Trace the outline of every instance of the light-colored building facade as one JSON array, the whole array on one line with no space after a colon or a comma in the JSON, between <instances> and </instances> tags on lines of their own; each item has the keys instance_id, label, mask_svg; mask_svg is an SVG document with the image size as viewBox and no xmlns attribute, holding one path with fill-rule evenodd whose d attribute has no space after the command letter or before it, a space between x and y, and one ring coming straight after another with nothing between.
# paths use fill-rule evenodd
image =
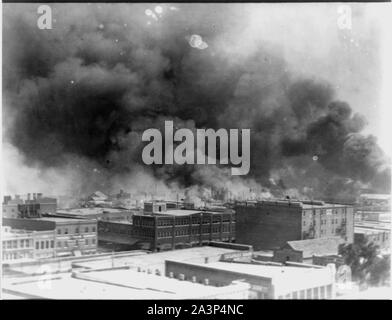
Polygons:
<instances>
[{"instance_id":1,"label":"light-colored building facade","mask_svg":"<svg viewBox=\"0 0 392 320\"><path fill-rule=\"evenodd\" d=\"M54 241L53 245L55 249L56 256L61 256L80 255L94 253L96 252L97 244L97 221L95 220L65 218L49 217L33 219L3 219L3 224L16 229L22 229L32 231L40 231L53 232L54 236ZM49 242L49 248L46 248L48 239L43 239L44 243L44 249L50 249L52 242ZM42 245L40 242L40 249Z\"/></svg>"},{"instance_id":2,"label":"light-colored building facade","mask_svg":"<svg viewBox=\"0 0 392 320\"><path fill-rule=\"evenodd\" d=\"M2 261L7 263L11 261L18 262L54 257L56 253L55 244L55 234L53 230L41 231L32 231L17 229L13 229L8 226L2 228L2 246L3 250L2 255Z\"/></svg>"},{"instance_id":3,"label":"light-colored building facade","mask_svg":"<svg viewBox=\"0 0 392 320\"><path fill-rule=\"evenodd\" d=\"M198 263L193 263L181 261L166 260L166 276L183 280L201 283L214 286L223 286L240 279L245 282L250 284L249 299L331 299L335 298L335 269L331 267L316 267L278 266L228 262Z\"/></svg>"}]
</instances>

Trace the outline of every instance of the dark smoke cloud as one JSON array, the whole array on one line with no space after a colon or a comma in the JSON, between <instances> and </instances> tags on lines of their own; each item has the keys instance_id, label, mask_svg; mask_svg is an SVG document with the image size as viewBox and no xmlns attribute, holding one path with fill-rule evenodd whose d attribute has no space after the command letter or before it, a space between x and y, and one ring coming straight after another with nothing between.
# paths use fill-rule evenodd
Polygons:
<instances>
[{"instance_id":1,"label":"dark smoke cloud","mask_svg":"<svg viewBox=\"0 0 392 320\"><path fill-rule=\"evenodd\" d=\"M160 181L182 187L201 186L223 188L241 186L240 190L259 188L261 193L265 188L284 193L289 189L298 189L301 196L309 194L308 189L318 196L350 193L365 185L381 192L388 192L390 174L385 157L372 136L365 136L360 133L366 123L360 115L353 114L349 104L337 100L330 84L316 79L303 79L291 73L278 48L266 43L261 45L251 54L239 61L220 50L218 43L223 38L229 41L232 33L239 34L245 27L246 20L241 11L225 6L209 5L177 6L180 10L167 10L158 21L151 20L143 13L147 5L59 5L53 6L56 20L53 30L37 30L35 6L5 5L4 10L3 82L5 103L3 120L7 118L6 137L24 156L27 164L47 168L60 168L71 163L85 172L81 177L87 192L98 187L108 190L114 186L113 177L132 177L141 170L149 171ZM165 119L174 121L177 127L200 128L251 128L251 174L241 181L230 177L224 168L212 168L208 166L158 166L141 169L142 131L152 127L162 128ZM193 48L187 43L191 34L200 34L209 45L204 51ZM92 171L101 173L92 178Z\"/></svg>"}]
</instances>

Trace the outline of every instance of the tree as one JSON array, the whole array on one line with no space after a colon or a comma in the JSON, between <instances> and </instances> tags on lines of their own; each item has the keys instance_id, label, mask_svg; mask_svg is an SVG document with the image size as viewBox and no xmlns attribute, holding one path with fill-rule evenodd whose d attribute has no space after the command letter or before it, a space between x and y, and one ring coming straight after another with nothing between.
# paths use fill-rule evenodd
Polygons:
<instances>
[{"instance_id":1,"label":"tree","mask_svg":"<svg viewBox=\"0 0 392 320\"><path fill-rule=\"evenodd\" d=\"M367 242L363 239L361 239L352 244L346 245L340 248L340 254L344 257L345 263L351 267L353 280L358 282L361 286L369 286L367 285L376 286L383 285L390 281L390 256L384 256L380 255L380 251L378 246L371 242Z\"/></svg>"}]
</instances>

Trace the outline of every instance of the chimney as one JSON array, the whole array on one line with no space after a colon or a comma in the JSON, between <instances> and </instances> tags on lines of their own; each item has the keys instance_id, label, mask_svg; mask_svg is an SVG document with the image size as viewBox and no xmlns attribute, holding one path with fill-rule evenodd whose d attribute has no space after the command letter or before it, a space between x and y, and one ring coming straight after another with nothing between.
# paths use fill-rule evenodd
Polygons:
<instances>
[{"instance_id":1,"label":"chimney","mask_svg":"<svg viewBox=\"0 0 392 320\"><path fill-rule=\"evenodd\" d=\"M41 193L37 193L37 199L41 199L43 194Z\"/></svg>"},{"instance_id":2,"label":"chimney","mask_svg":"<svg viewBox=\"0 0 392 320\"><path fill-rule=\"evenodd\" d=\"M31 200L31 194L29 193L27 193L27 200Z\"/></svg>"},{"instance_id":3,"label":"chimney","mask_svg":"<svg viewBox=\"0 0 392 320\"><path fill-rule=\"evenodd\" d=\"M33 193L33 200L36 200L37 198L37 194L35 193Z\"/></svg>"},{"instance_id":4,"label":"chimney","mask_svg":"<svg viewBox=\"0 0 392 320\"><path fill-rule=\"evenodd\" d=\"M10 197L12 196L4 196L3 199L3 204L7 204L9 200L13 199Z\"/></svg>"}]
</instances>

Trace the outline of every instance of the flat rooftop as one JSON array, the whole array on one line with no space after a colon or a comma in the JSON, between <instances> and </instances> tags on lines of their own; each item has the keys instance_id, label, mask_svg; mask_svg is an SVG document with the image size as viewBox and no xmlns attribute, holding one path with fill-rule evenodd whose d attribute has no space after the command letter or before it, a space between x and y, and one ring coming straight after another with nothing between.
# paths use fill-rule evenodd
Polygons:
<instances>
[{"instance_id":1,"label":"flat rooftop","mask_svg":"<svg viewBox=\"0 0 392 320\"><path fill-rule=\"evenodd\" d=\"M378 200L389 200L391 199L391 195L389 194L362 194L361 193L360 198L364 198Z\"/></svg>"},{"instance_id":2,"label":"flat rooftop","mask_svg":"<svg viewBox=\"0 0 392 320\"><path fill-rule=\"evenodd\" d=\"M95 220L83 219L62 218L59 217L42 217L44 218L39 218L33 219L31 220L45 221L49 221L62 224L71 223L88 223L95 222Z\"/></svg>"},{"instance_id":3,"label":"flat rooftop","mask_svg":"<svg viewBox=\"0 0 392 320\"><path fill-rule=\"evenodd\" d=\"M227 262L222 262L218 261L205 264L192 263L190 264L199 265L208 268L214 269L218 271L227 271L265 278L281 278L282 276L299 277L305 280L307 276L315 274L321 274L325 273L325 268L307 268L303 267L281 266L275 266L243 263ZM178 261L177 259L172 261Z\"/></svg>"},{"instance_id":4,"label":"flat rooftop","mask_svg":"<svg viewBox=\"0 0 392 320\"><path fill-rule=\"evenodd\" d=\"M3 285L3 289L10 298L29 298L64 299L177 299L205 297L216 295L223 289L221 288L168 278L146 273L123 269L111 270L82 273L78 273L73 276L69 273L65 275L59 275L6 279Z\"/></svg>"},{"instance_id":5,"label":"flat rooftop","mask_svg":"<svg viewBox=\"0 0 392 320\"><path fill-rule=\"evenodd\" d=\"M297 207L305 209L331 208L351 207L353 206L342 204L327 203L323 201L310 200L278 199L267 199L265 200L239 201L236 204L236 206L272 206L293 207Z\"/></svg>"},{"instance_id":6,"label":"flat rooftop","mask_svg":"<svg viewBox=\"0 0 392 320\"><path fill-rule=\"evenodd\" d=\"M377 230L391 230L392 225L390 222L380 221L360 220L362 221L356 221L354 225L355 228L359 227L360 228L367 228Z\"/></svg>"},{"instance_id":7,"label":"flat rooftop","mask_svg":"<svg viewBox=\"0 0 392 320\"><path fill-rule=\"evenodd\" d=\"M154 213L146 212L142 215L149 216L154 215L154 216L158 215L175 216L187 216L195 214L209 213L210 214L220 214L223 212L222 211L202 210L198 210L178 209L171 209L165 211Z\"/></svg>"},{"instance_id":8,"label":"flat rooftop","mask_svg":"<svg viewBox=\"0 0 392 320\"><path fill-rule=\"evenodd\" d=\"M64 209L60 209L55 212L59 214L80 215L84 216L110 213L125 213L131 211L127 209L115 208L105 208L96 207L92 208L84 208Z\"/></svg>"},{"instance_id":9,"label":"flat rooftop","mask_svg":"<svg viewBox=\"0 0 392 320\"><path fill-rule=\"evenodd\" d=\"M197 247L162 252L152 253L140 255L119 257L114 256L113 258L109 257L104 260L101 259L96 261L92 260L85 262L79 262L72 264L76 267L91 269L109 268L113 266L120 267L128 266L134 269L138 267L149 269L151 269L154 273L156 268L163 272L165 267L165 260L170 260L174 259L186 262L204 262L205 257L208 257L210 261L218 260L222 254L229 253L238 252L238 250L217 247L209 246L203 246Z\"/></svg>"}]
</instances>

